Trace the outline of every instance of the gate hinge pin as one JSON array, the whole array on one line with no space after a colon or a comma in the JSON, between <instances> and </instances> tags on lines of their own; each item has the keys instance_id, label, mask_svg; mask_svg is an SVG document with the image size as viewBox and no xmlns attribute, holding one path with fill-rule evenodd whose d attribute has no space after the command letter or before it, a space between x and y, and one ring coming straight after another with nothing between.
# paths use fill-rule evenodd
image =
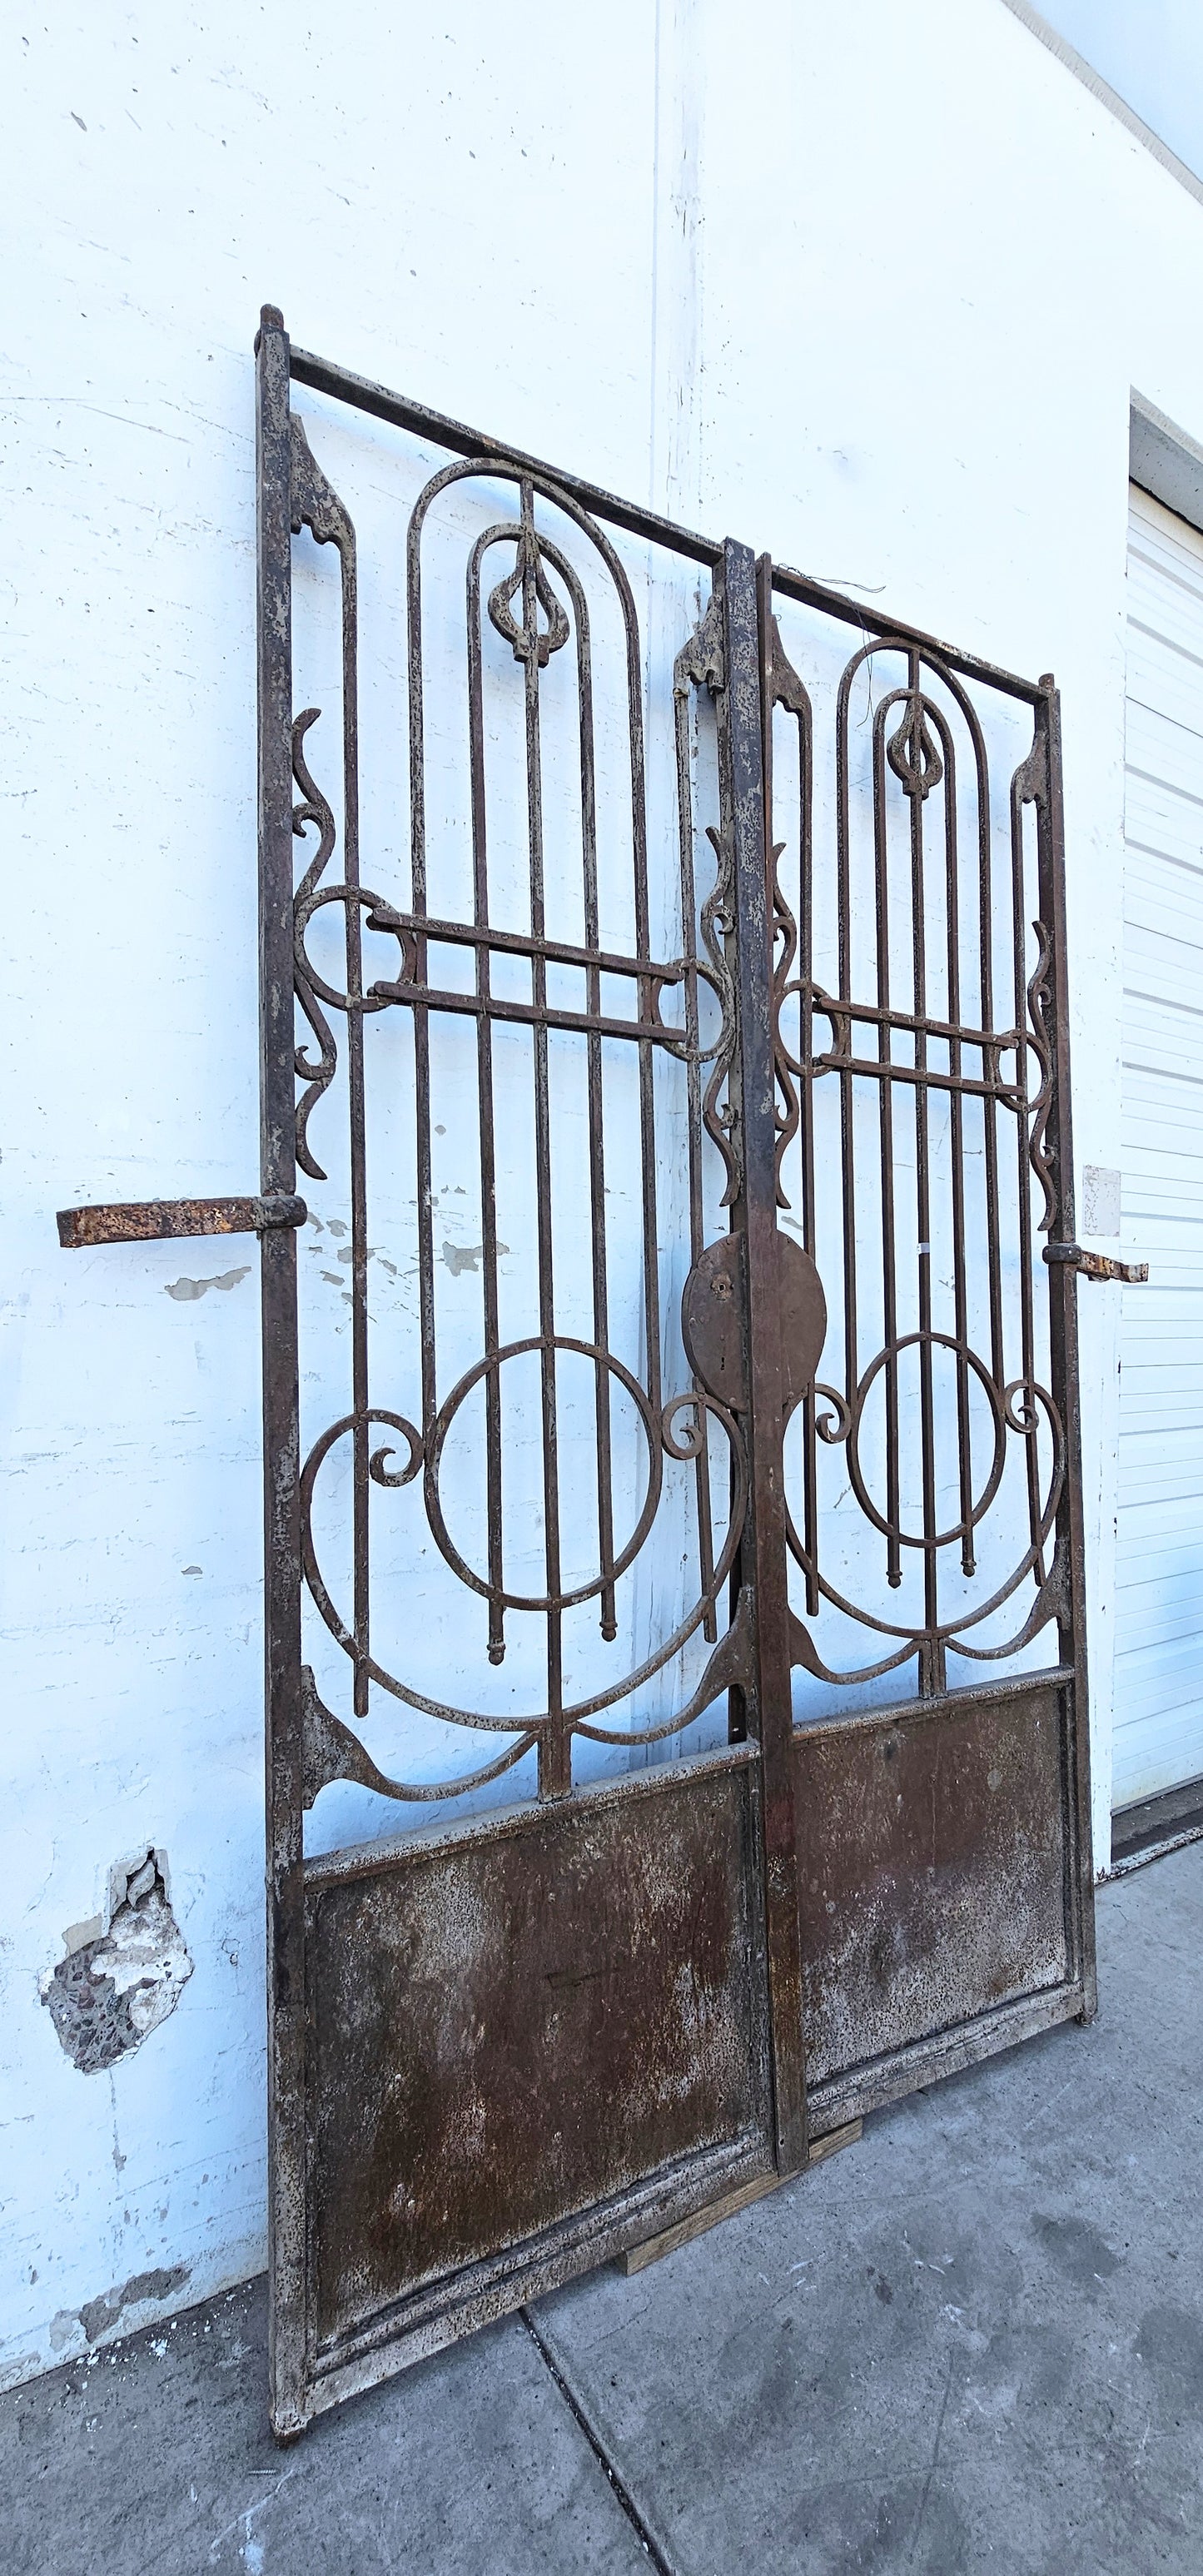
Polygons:
<instances>
[{"instance_id":1,"label":"gate hinge pin","mask_svg":"<svg viewBox=\"0 0 1203 2576\"><path fill-rule=\"evenodd\" d=\"M1086 1278L1098 1281L1140 1284L1147 1282L1149 1275L1148 1262L1126 1262L1084 1248L1074 1243L1050 1243L1043 1248L1043 1258L1048 1265L1063 1264L1080 1271Z\"/></svg>"},{"instance_id":2,"label":"gate hinge pin","mask_svg":"<svg viewBox=\"0 0 1203 2576\"><path fill-rule=\"evenodd\" d=\"M60 1246L67 1249L92 1247L119 1242L250 1233L303 1226L307 1217L306 1203L299 1196L277 1194L251 1197L101 1204L58 1211L57 1218Z\"/></svg>"}]
</instances>

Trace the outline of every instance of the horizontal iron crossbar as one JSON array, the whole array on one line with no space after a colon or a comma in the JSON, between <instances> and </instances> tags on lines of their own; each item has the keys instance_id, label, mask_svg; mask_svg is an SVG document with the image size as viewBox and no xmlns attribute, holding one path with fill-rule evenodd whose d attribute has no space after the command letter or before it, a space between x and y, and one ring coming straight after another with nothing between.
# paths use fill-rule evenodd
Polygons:
<instances>
[{"instance_id":1,"label":"horizontal iron crossbar","mask_svg":"<svg viewBox=\"0 0 1203 2576\"><path fill-rule=\"evenodd\" d=\"M685 960L670 963L551 940L526 932L507 932L486 924L474 924L397 911L378 905L369 917L369 927L381 926L423 938L433 943L474 947L636 979L649 978L660 983L681 983L689 969Z\"/></svg>"},{"instance_id":2,"label":"horizontal iron crossbar","mask_svg":"<svg viewBox=\"0 0 1203 2576\"><path fill-rule=\"evenodd\" d=\"M488 991L476 994L425 984L408 971L394 982L376 981L365 996L369 1007L396 1001L423 1008L596 1036L646 1040L680 1054L688 1051L689 1034L685 1027L666 1027L659 1017L659 997L662 987L683 985L691 973L710 981L705 967L695 959L668 963L549 940L532 933L516 933L419 914L403 914L377 903L368 915L368 927L401 936L413 960L419 940L427 945L461 946L524 959L534 967L560 964L597 978L605 974L652 986L649 1011L630 1018L550 1005L545 1001L526 1003Z\"/></svg>"},{"instance_id":3,"label":"horizontal iron crossbar","mask_svg":"<svg viewBox=\"0 0 1203 2576\"><path fill-rule=\"evenodd\" d=\"M885 645L917 646L924 655L947 669L972 678L1034 707L1047 699L1054 685L1052 675L1044 675L1035 683L975 655L955 648L906 622L875 613L791 567L773 563L772 587L775 592L859 628L867 636L877 637Z\"/></svg>"},{"instance_id":4,"label":"horizontal iron crossbar","mask_svg":"<svg viewBox=\"0 0 1203 2576\"><path fill-rule=\"evenodd\" d=\"M507 1000L491 994L483 997L451 989L406 983L373 986L368 1000L387 999L430 1010L462 1014L484 1020L502 1020L541 1028L655 1043L681 1056L689 1050L686 1030L672 1030L657 1020L614 1017Z\"/></svg>"},{"instance_id":5,"label":"horizontal iron crossbar","mask_svg":"<svg viewBox=\"0 0 1203 2576\"><path fill-rule=\"evenodd\" d=\"M813 1069L816 1076L831 1070L858 1076L998 1100L1014 1108L1021 1097L1015 1085L959 1074L944 1074L926 1067L904 1066L890 1060L858 1058L830 1051L813 1058Z\"/></svg>"},{"instance_id":6,"label":"horizontal iron crossbar","mask_svg":"<svg viewBox=\"0 0 1203 2576\"><path fill-rule=\"evenodd\" d=\"M713 569L722 561L723 544L711 541L585 480L419 404L295 346L290 351L291 378L404 429L434 445L516 467L555 484L591 513Z\"/></svg>"},{"instance_id":7,"label":"horizontal iron crossbar","mask_svg":"<svg viewBox=\"0 0 1203 2576\"><path fill-rule=\"evenodd\" d=\"M847 997L830 995L821 986L811 987L813 1007L818 1015L832 1020L843 1019L864 1022L910 1034L958 1043L980 1050L1015 1051L1021 1035L1014 1029L994 1031L905 1012Z\"/></svg>"},{"instance_id":8,"label":"horizontal iron crossbar","mask_svg":"<svg viewBox=\"0 0 1203 2576\"><path fill-rule=\"evenodd\" d=\"M571 474L309 352L292 346L289 356L292 379L406 430L436 446L509 465L553 482L593 515L713 569L722 561L723 545L627 501L577 475ZM888 618L787 566L773 566L773 589L882 639L917 645L948 669L983 682L1034 706L1047 695L1047 681L1034 683L900 621Z\"/></svg>"}]
</instances>

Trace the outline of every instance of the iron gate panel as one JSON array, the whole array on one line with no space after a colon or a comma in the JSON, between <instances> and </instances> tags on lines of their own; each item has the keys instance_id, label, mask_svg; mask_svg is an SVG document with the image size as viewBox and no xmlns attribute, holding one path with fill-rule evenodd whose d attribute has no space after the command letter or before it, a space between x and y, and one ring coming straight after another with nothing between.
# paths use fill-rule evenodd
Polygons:
<instances>
[{"instance_id":1,"label":"iron gate panel","mask_svg":"<svg viewBox=\"0 0 1203 2576\"><path fill-rule=\"evenodd\" d=\"M263 1333L272 2417L277 2432L758 2175L799 2169L809 2136L1094 2003L1075 1279L1120 1271L1074 1244L1058 695L866 611L731 541L719 546L300 351L266 307L257 347L261 1184L258 1196L64 1211L64 1246L243 1229L260 1235ZM363 553L333 464L362 415L450 456ZM471 1202L478 1242L446 1234L448 1191ZM321 706L293 697L313 633ZM329 399L307 436L293 384ZM435 1822L384 1835L395 1806ZM315 1282L337 1302L313 1330Z\"/></svg>"},{"instance_id":2,"label":"iron gate panel","mask_svg":"<svg viewBox=\"0 0 1203 2576\"><path fill-rule=\"evenodd\" d=\"M809 2107L818 2128L833 2126L1044 2027L1082 1999L1074 1980L1065 1902L1062 1688L1055 1684L1018 1682L994 1692L976 1691L798 1729L799 1866Z\"/></svg>"},{"instance_id":3,"label":"iron gate panel","mask_svg":"<svg viewBox=\"0 0 1203 2576\"><path fill-rule=\"evenodd\" d=\"M711 559L711 588L653 669L629 571L603 523L619 507L439 424L454 461L425 476L404 533L410 870L361 860L361 599L356 527L289 396L297 377L364 409L355 382L291 354L279 318L266 315L259 343L265 1191L292 1191L298 1165L349 1311L349 1388L335 1401L309 1351L294 1235L264 1279L271 1701L273 2417L284 2434L342 2395L765 2168L793 2171L805 2156L781 1475L781 1396L755 572L750 550L729 544ZM338 1858L306 1851L301 1815L338 1781L405 1803L479 1797L506 1779L535 1804ZM341 758L316 706L291 706L294 537L337 554ZM448 1135L479 1223L470 1308L446 1287L439 1257L440 1145ZM415 1330L387 1333L369 1262L403 1222L402 1166L414 1180ZM458 558L457 741L439 696L439 544ZM678 1604L663 1550L641 1607L631 1586L663 1514L694 1571ZM388 1703L399 1703L421 1758L403 1776L382 1755ZM717 1705L716 1749L682 1765L663 1755ZM598 1750L660 1761L619 1792L597 1776ZM376 1499L404 1495L412 1510L404 1570ZM620 1398L641 1440L642 1476L615 1468ZM476 1656L478 1697L435 1687L435 1669ZM607 717L600 698L606 618L623 680ZM638 1218L615 1250L618 1175L630 1181ZM636 1337L623 1356L618 1302L637 1284ZM588 1491L593 1567L570 1561ZM484 1735L485 1760L446 1759L465 1730ZM388 1103L401 1095L413 1123L412 1168ZM541 1628L544 1663L533 1684L523 1625ZM602 790L603 751L621 737L621 776ZM465 828L457 840L453 774L467 770ZM302 1043L277 1002L294 980ZM461 1589L454 1613L434 1550ZM554 735L568 695L572 742Z\"/></svg>"},{"instance_id":4,"label":"iron gate panel","mask_svg":"<svg viewBox=\"0 0 1203 2576\"><path fill-rule=\"evenodd\" d=\"M563 2276L566 2259L595 2262L618 2223L642 2236L659 2223L665 2176L686 2201L722 2190L736 2158L751 2162L767 2133L767 2057L749 1748L686 1764L562 1801L509 1810L503 1821L410 1836L322 1859L307 1874L306 1940L310 2060L309 2198L315 2212L310 2289L318 2383L345 2394L379 2344L403 2331L410 2354L437 2347L460 2323L467 2300L475 2323Z\"/></svg>"},{"instance_id":5,"label":"iron gate panel","mask_svg":"<svg viewBox=\"0 0 1203 2576\"><path fill-rule=\"evenodd\" d=\"M1029 685L857 610L855 650L840 645L827 595L763 558L759 567L765 776L773 925L780 1214L819 1265L832 1315L823 1378L794 1397L787 1449L800 1879L812 2114L844 2119L1094 2002L1084 1611L1058 697L1051 679ZM825 649L811 648L808 688L782 640L788 604L821 607ZM909 1665L919 1697L909 1708L890 1703ZM992 801L992 750L1004 761L1004 798ZM1044 1656L1039 1688L1015 1678Z\"/></svg>"}]
</instances>

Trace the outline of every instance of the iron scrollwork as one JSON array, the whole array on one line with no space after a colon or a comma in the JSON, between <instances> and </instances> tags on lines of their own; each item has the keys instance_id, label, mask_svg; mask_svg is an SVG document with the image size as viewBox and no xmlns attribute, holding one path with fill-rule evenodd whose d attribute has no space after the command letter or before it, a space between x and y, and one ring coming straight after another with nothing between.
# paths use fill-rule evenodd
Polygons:
<instances>
[{"instance_id":1,"label":"iron scrollwork","mask_svg":"<svg viewBox=\"0 0 1203 2576\"><path fill-rule=\"evenodd\" d=\"M944 1689L948 1652L984 1663L1013 1655L1049 1621L1067 1618L1062 1544L1048 1555L1066 1485L1066 1431L1051 1392L1036 1378L1030 1174L1044 1196L1039 1231L1056 1224L1058 1204L1053 1156L1054 1052L1050 1020L1052 941L1043 919L1031 923L1037 959L1027 972L1023 807L1047 811L1046 753L1040 735L1012 779L1009 909L1014 1018L1000 1027L994 1020L995 883L987 747L969 692L930 648L886 634L855 652L840 677L836 714L838 990L827 991L814 974L813 722L809 697L781 644L766 566L762 618L770 886L776 938L774 1002L781 1155L797 1136L803 1243L820 1258L814 1136L816 1087L829 1077L839 1086L839 1187L844 1387L817 1384L793 1400L789 1415L801 1412L801 1511L790 1496L788 1542L804 1581L807 1619L815 1623L824 1605L878 1634L889 1651L852 1671L832 1668L803 1619L793 1617L794 1660L825 1685L865 1683L918 1657L921 1690ZM819 1443L842 1451L850 1489L865 1523L884 1542L887 1585L899 1588L908 1551L922 1561L924 1605L921 1619L891 1619L832 1581L820 1562ZM857 676L901 657L906 677L872 703L871 770L876 990L858 989L854 965L850 713ZM990 1596L941 1608L941 1553L956 1550L964 1579L977 1575L977 1535L997 1501L1011 1440L1024 1445L1028 1544ZM879 1230L864 1259L879 1263L884 1342L866 1361L861 1355L856 1087L872 1086L876 1101ZM968 733L977 843L975 974L979 1017L961 1010L960 829L954 716ZM968 1100L979 1104L985 1184L988 1357L974 1347L969 1321L965 1114ZM791 844L775 835L772 804L773 710L796 721L801 792L792 844L801 908L797 919L782 888L781 861ZM948 1238L952 1273L949 1330L938 1326L933 1303L931 1102L943 1102L948 1122ZM916 1326L905 1329L900 1295L895 1104L910 1102L918 1277L908 1295ZM959 1511L940 1523L934 1441L934 1361L943 1353L955 1379ZM999 1116L1015 1126L1019 1375L1008 1372L1005 1353L1016 1319L1005 1308ZM944 1016L929 1004L927 808L935 798L943 807L941 910L946 933ZM921 1528L905 1527L902 1509L900 1374L909 1356L918 1365ZM911 991L899 1003L892 989L891 903L900 898L909 913L913 955ZM895 889L886 783L892 777L905 800L911 866L904 898ZM861 1456L867 1409L880 1395L884 1412L885 1506L875 1498ZM1036 1594L1017 1633L985 1646L973 1637L1030 1580ZM987 1473L978 1481L970 1412L974 1385L989 1422ZM797 1044L785 1035L786 1008L797 1016Z\"/></svg>"},{"instance_id":2,"label":"iron scrollwork","mask_svg":"<svg viewBox=\"0 0 1203 2576\"><path fill-rule=\"evenodd\" d=\"M465 457L429 480L410 515L407 548L412 893L408 910L363 887L359 870L356 569L354 527L294 421L292 523L340 552L343 621L342 878L330 875L339 834L331 801L314 778L308 742L319 711L306 708L293 724L294 832L319 838L295 892L295 995L317 1049L297 1046L296 1156L310 1178L324 1180L309 1129L338 1072L337 1018L345 1018L351 1191L352 1406L312 1442L301 1475L302 1568L311 1601L352 1666L354 1715L366 1716L372 1686L427 1716L508 1739L494 1761L451 1780L406 1783L381 1772L354 1731L324 1705L309 1667L305 1683L306 1802L340 1776L399 1799L450 1797L497 1779L537 1749L540 1795L562 1795L570 1785L573 1736L614 1744L657 1741L680 1730L725 1690L754 1688L748 1601L719 1635L719 1606L737 1561L750 1481L745 1435L736 1411L697 1380L668 1397L661 1386L655 1056L659 1051L684 1065L693 1258L702 1250L704 1134L723 1157L728 1205L740 1186L729 1088L735 1041L730 842L725 826L712 833L716 878L698 909L689 738L691 691L722 692L721 632L713 608L674 665L682 955L656 959L650 937L641 647L634 601L624 567L601 527L556 486L506 463ZM547 1636L546 1700L526 1712L461 1708L391 1669L372 1647L369 1487L420 1493L426 1529L457 1580L486 1606L488 1660L504 1660L507 1619L538 1616ZM470 546L465 576L474 899L470 918L446 917L428 906L422 578L424 529L434 504L455 485L481 479L517 484L517 511L489 525ZM412 1015L415 1079L419 1315L416 1400L405 1411L379 1406L369 1392L364 1020L398 1006ZM446 1392L440 1385L431 1222L431 1018L443 1013L475 1021L483 1225L481 1353ZM603 1641L618 1638L617 1589L645 1546L659 1508L668 1463L693 1467L699 1574L696 1600L636 1669L575 1700L563 1688L564 1615L596 1600ZM603 945L597 845L592 649L587 590L569 554L535 518L567 520L601 564L620 609L625 649L634 949ZM531 1030L538 1291L530 1333L501 1339L496 1201L493 1033L505 1021ZM529 931L502 930L490 917L482 638L486 618L520 666L526 751ZM549 1114L549 1033L583 1040L589 1101L589 1203L593 1237L593 1331L587 1337L557 1328ZM603 1041L635 1049L639 1103L644 1372L638 1376L609 1346ZM574 945L548 937L543 869L540 684L554 657L575 649L584 940ZM545 1585L517 1588L505 1575L502 1372L526 1360L540 1372ZM576 1584L561 1572L557 1367L569 1354L593 1371L598 1568ZM439 1481L447 1443L470 1397L485 1405L486 1562L474 1564L451 1535ZM340 1605L320 1566L314 1514L324 1469L346 1444L352 1466L352 1600ZM668 1667L699 1629L713 1650L696 1689L669 1717L619 1727L603 1722ZM647 1475L642 1504L625 1536L614 1531L611 1390L623 1394L641 1431ZM316 966L308 935L326 907L343 910L346 978L336 984ZM711 1524L712 1437L727 1448L730 1503L721 1545ZM396 938L398 971L364 986L363 929ZM469 952L470 984L439 983L429 969L432 946ZM531 1001L497 988L496 963L519 959L530 973ZM548 978L563 967L584 978L584 1008L556 1002ZM603 980L634 985L634 1012L603 1009ZM717 1005L718 1031L703 1044L698 1003L704 987ZM485 593L484 566L500 549L511 561ZM664 1021L664 995L682 994L682 1024Z\"/></svg>"}]
</instances>

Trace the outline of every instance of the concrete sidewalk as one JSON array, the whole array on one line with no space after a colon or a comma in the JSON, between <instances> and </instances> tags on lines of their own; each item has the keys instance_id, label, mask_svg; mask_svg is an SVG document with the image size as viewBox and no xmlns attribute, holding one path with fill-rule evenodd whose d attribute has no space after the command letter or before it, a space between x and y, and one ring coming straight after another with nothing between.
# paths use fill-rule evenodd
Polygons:
<instances>
[{"instance_id":1,"label":"concrete sidewalk","mask_svg":"<svg viewBox=\"0 0 1203 2576\"><path fill-rule=\"evenodd\" d=\"M1128 2576L1203 2569L1203 1846L1197 1844L1099 1892L1101 2021L1055 2033L874 2119L858 2145L638 2277L602 2271L318 2424L289 2452L275 2449L265 2423L265 2298L261 2282L0 2399L0 2567L6 2576L189 2576L210 2568L267 2576L527 2576L531 2570L721 2576L744 2566L788 2576L951 2576L987 2568L996 2576Z\"/></svg>"}]
</instances>

